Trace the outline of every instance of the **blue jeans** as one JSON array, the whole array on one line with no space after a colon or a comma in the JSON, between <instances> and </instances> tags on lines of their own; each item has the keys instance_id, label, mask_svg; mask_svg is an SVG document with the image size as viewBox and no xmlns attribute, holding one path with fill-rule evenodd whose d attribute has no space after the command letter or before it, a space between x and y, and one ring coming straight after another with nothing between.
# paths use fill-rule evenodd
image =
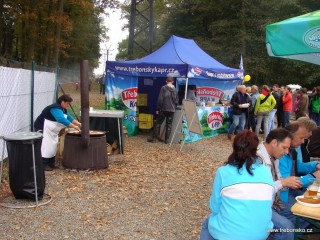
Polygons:
<instances>
[{"instance_id":1,"label":"blue jeans","mask_svg":"<svg viewBox=\"0 0 320 240\"><path fill-rule=\"evenodd\" d=\"M264 123L264 137L263 139L265 140L267 136L268 132L269 113L269 111L266 112L263 112L257 113L257 122L255 130L255 134L256 133L258 137L259 135L259 131L261 127L262 119Z\"/></svg>"},{"instance_id":2,"label":"blue jeans","mask_svg":"<svg viewBox=\"0 0 320 240\"><path fill-rule=\"evenodd\" d=\"M283 120L282 127L283 127L287 126L290 122L290 112L284 112L283 115Z\"/></svg>"},{"instance_id":3,"label":"blue jeans","mask_svg":"<svg viewBox=\"0 0 320 240\"><path fill-rule=\"evenodd\" d=\"M214 240L214 239L210 234L208 228L208 224L210 216L210 215L203 221L202 226L202 227L200 235L200 240Z\"/></svg>"},{"instance_id":4,"label":"blue jeans","mask_svg":"<svg viewBox=\"0 0 320 240\"><path fill-rule=\"evenodd\" d=\"M279 240L283 239L288 240L293 240L294 238L294 233L292 232L280 232L280 228L281 229L293 229L295 228L295 224L294 224L288 219L284 216L281 215L273 209L272 212L272 222L274 223L274 227L275 231L277 231L278 229L279 232L274 232L273 238L271 239L275 240Z\"/></svg>"},{"instance_id":5,"label":"blue jeans","mask_svg":"<svg viewBox=\"0 0 320 240\"><path fill-rule=\"evenodd\" d=\"M268 128L268 132L267 134L269 134L269 132L275 128L274 123L274 118L277 111L277 109L274 109L270 111L269 118Z\"/></svg>"},{"instance_id":6,"label":"blue jeans","mask_svg":"<svg viewBox=\"0 0 320 240\"><path fill-rule=\"evenodd\" d=\"M239 125L239 131L242 131L244 128L246 120L246 113L242 113L241 115L233 115L233 121L229 129L228 134L233 134L237 126Z\"/></svg>"}]
</instances>

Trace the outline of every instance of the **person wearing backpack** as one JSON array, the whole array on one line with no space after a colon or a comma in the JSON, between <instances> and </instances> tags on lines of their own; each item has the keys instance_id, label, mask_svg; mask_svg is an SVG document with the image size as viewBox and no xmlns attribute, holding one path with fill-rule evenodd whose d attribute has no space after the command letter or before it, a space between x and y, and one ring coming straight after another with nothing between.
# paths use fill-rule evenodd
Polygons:
<instances>
[{"instance_id":1,"label":"person wearing backpack","mask_svg":"<svg viewBox=\"0 0 320 240\"><path fill-rule=\"evenodd\" d=\"M273 110L276 104L276 101L274 97L271 93L270 88L266 85L265 84L262 88L262 92L261 93L257 99L254 110L254 115L258 116L257 117L257 124L255 129L255 133L259 136L259 132L261 127L262 119L264 122L264 139L263 137L264 141L269 133L268 126L270 111Z\"/></svg>"},{"instance_id":2,"label":"person wearing backpack","mask_svg":"<svg viewBox=\"0 0 320 240\"><path fill-rule=\"evenodd\" d=\"M317 126L320 126L320 92L320 86L317 86L315 90L311 96L310 101L310 110L309 115L310 113L310 118L316 122Z\"/></svg>"}]
</instances>

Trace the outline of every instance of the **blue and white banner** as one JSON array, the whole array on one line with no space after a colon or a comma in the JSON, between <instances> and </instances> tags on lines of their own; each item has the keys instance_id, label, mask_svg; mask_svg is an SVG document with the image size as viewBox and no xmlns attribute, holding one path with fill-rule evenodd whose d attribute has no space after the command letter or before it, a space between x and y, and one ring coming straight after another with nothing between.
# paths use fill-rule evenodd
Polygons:
<instances>
[{"instance_id":1,"label":"blue and white banner","mask_svg":"<svg viewBox=\"0 0 320 240\"><path fill-rule=\"evenodd\" d=\"M232 96L236 89L236 86L242 83L242 80L239 79L230 81L231 80L222 80L216 81L218 80L203 79L191 78L189 79L188 80L188 85L195 85L197 89L197 100L200 102L206 103L210 101L216 103L220 101L218 100L230 100ZM183 78L178 78L178 86L180 85L184 85L187 79Z\"/></svg>"},{"instance_id":2,"label":"blue and white banner","mask_svg":"<svg viewBox=\"0 0 320 240\"><path fill-rule=\"evenodd\" d=\"M138 131L137 122L137 107L138 85L138 81L137 77L133 76L116 76L107 72L106 81L106 110L124 110L124 120L123 122L127 129L129 135L136 135Z\"/></svg>"}]
</instances>

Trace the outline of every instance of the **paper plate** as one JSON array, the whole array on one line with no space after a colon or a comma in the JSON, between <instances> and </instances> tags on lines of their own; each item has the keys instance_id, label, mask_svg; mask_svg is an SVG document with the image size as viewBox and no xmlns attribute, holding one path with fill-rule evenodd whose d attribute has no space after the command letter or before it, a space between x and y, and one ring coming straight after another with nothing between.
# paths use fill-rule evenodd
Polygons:
<instances>
[{"instance_id":1,"label":"paper plate","mask_svg":"<svg viewBox=\"0 0 320 240\"><path fill-rule=\"evenodd\" d=\"M242 108L247 108L251 105L248 103L244 103L243 105L242 103Z\"/></svg>"},{"instance_id":2,"label":"paper plate","mask_svg":"<svg viewBox=\"0 0 320 240\"><path fill-rule=\"evenodd\" d=\"M309 203L300 201L301 198L304 198L304 196L297 196L296 199L299 204L310 207L320 207L320 203L318 204Z\"/></svg>"}]
</instances>

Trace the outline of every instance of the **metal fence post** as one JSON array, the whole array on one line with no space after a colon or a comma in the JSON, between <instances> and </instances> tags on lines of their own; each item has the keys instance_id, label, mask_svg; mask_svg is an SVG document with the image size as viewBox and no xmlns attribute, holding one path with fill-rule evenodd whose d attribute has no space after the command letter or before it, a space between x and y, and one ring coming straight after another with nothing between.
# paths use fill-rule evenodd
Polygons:
<instances>
[{"instance_id":1,"label":"metal fence post","mask_svg":"<svg viewBox=\"0 0 320 240\"><path fill-rule=\"evenodd\" d=\"M35 73L34 75L35 66L34 68L35 63L36 62L32 61L31 78L31 107L30 112L31 110L30 123L30 131L33 132L34 130L33 121L34 117L33 119L34 111L34 79Z\"/></svg>"},{"instance_id":2,"label":"metal fence post","mask_svg":"<svg viewBox=\"0 0 320 240\"><path fill-rule=\"evenodd\" d=\"M59 96L58 97L59 87L61 81L59 80L60 76L60 69L58 65L56 68L56 80L55 87L56 85L55 90L55 98L53 102L57 102L55 101L57 100Z\"/></svg>"}]
</instances>

